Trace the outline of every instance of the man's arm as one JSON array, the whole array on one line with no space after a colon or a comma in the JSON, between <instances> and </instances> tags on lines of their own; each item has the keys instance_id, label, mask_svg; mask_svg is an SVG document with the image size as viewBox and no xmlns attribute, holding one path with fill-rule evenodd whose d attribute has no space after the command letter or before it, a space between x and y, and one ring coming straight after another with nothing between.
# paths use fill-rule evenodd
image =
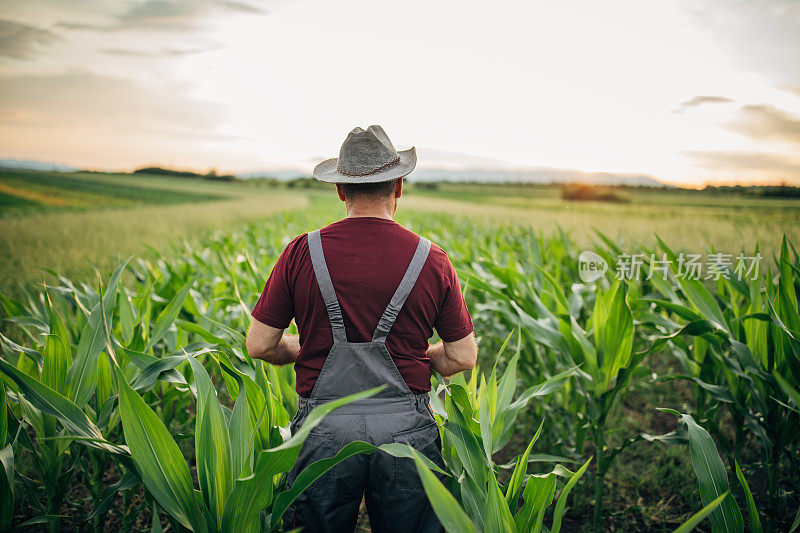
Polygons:
<instances>
[{"instance_id":1,"label":"man's arm","mask_svg":"<svg viewBox=\"0 0 800 533\"><path fill-rule=\"evenodd\" d=\"M429 347L427 354L431 362L431 367L444 377L448 377L460 372L474 368L477 360L477 345L472 331L469 335L455 342L445 342L443 341Z\"/></svg>"},{"instance_id":2,"label":"man's arm","mask_svg":"<svg viewBox=\"0 0 800 533\"><path fill-rule=\"evenodd\" d=\"M261 359L275 365L282 365L294 363L300 350L299 336L284 334L284 330L269 326L254 318L247 333L246 346L249 355L255 359Z\"/></svg>"}]
</instances>

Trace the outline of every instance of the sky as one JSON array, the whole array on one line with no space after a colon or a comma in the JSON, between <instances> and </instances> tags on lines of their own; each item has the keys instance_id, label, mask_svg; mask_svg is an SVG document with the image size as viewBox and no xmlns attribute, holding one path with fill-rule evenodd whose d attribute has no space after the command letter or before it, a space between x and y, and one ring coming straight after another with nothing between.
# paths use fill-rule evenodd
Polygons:
<instances>
[{"instance_id":1,"label":"sky","mask_svg":"<svg viewBox=\"0 0 800 533\"><path fill-rule=\"evenodd\" d=\"M645 174L669 183L697 186L710 183L800 183L800 0L572 1L468 1L294 0L0 0L0 158L32 159L94 169L129 170L150 164L230 173L291 168L309 172L316 162L335 155L350 129L380 123L398 148L417 146L421 167L522 169L544 167L585 171Z\"/></svg>"}]
</instances>

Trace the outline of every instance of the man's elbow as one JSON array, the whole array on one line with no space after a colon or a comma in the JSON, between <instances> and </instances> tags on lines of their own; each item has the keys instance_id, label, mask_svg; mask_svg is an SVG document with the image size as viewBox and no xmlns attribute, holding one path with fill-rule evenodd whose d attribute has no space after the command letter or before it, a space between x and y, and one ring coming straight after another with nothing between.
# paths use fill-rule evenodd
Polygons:
<instances>
[{"instance_id":1,"label":"man's elbow","mask_svg":"<svg viewBox=\"0 0 800 533\"><path fill-rule=\"evenodd\" d=\"M248 335L246 339L246 349L251 358L256 359L262 359L268 361L270 349L271 348L261 341L253 335Z\"/></svg>"},{"instance_id":2,"label":"man's elbow","mask_svg":"<svg viewBox=\"0 0 800 533\"><path fill-rule=\"evenodd\" d=\"M470 370L476 367L477 362L478 348L473 336L471 345L469 350L466 355L464 362L467 370Z\"/></svg>"},{"instance_id":3,"label":"man's elbow","mask_svg":"<svg viewBox=\"0 0 800 533\"><path fill-rule=\"evenodd\" d=\"M470 370L476 367L477 361L478 348L474 336L470 335L465 341L461 341L462 343L458 352L457 362L461 368L461 371Z\"/></svg>"}]
</instances>

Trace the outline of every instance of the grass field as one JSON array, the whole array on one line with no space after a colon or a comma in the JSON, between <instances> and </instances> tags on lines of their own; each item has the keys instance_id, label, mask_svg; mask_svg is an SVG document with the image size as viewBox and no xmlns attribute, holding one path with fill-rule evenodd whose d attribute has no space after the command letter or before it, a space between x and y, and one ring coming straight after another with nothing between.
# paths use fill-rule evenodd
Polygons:
<instances>
[{"instance_id":1,"label":"grass field","mask_svg":"<svg viewBox=\"0 0 800 533\"><path fill-rule=\"evenodd\" d=\"M772 199L679 190L627 190L621 193L625 203L563 201L556 187L537 187L441 184L438 190L415 190L405 205L416 209L477 217L482 219L525 224L537 229L549 230L558 225L571 234L581 246L587 246L597 240L595 229L630 247L636 243L649 247L655 245L656 234L675 248L683 248L692 253L703 253L708 249L735 254L743 250L752 251L757 243L768 257L778 250L784 233L794 242L800 242L800 201L796 199Z\"/></svg>"},{"instance_id":2,"label":"grass field","mask_svg":"<svg viewBox=\"0 0 800 533\"><path fill-rule=\"evenodd\" d=\"M151 176L110 175L83 173L66 175L23 171L0 171L0 186L10 200L0 205L0 260L0 291L18 292L20 287L52 278L47 269L68 277L93 281L95 268L105 272L121 257L146 253L152 248L163 250L183 240L195 241L211 231L231 229L248 221L260 219L281 210L298 209L308 205L308 196L243 185Z\"/></svg>"},{"instance_id":3,"label":"grass field","mask_svg":"<svg viewBox=\"0 0 800 533\"><path fill-rule=\"evenodd\" d=\"M84 209L102 207L121 207L145 204L169 204L218 200L230 195L221 190L208 187L195 188L196 184L173 179L171 183L138 175L123 175L92 173L58 173L5 169L0 172L0 216L4 217L35 212Z\"/></svg>"},{"instance_id":4,"label":"grass field","mask_svg":"<svg viewBox=\"0 0 800 533\"><path fill-rule=\"evenodd\" d=\"M800 260L790 246L800 241L800 202L674 191L622 191L628 202L567 202L555 188L443 184L436 190L411 186L402 200L397 220L445 247L462 280L479 339L481 378L438 383L440 404L434 406L442 431L448 469L464 480L446 484L459 510L446 509L479 530L492 531L485 519L507 520L501 531L531 531L538 512L550 530L671 531L709 502L708 490L730 491L710 516L716 530L721 516L733 524L727 531L756 530L760 519L766 531L789 530L800 506L800 396L798 383ZM66 175L12 173L6 182L8 211L0 204L1 294L15 296L23 286L34 298L0 301L7 319L0 326L22 346L2 341L8 420L0 432L18 474L12 509L14 525L44 514L46 529L151 530L154 511L160 524L173 530L244 530L278 509L283 477L261 473L270 483L262 513L235 515L239 529L224 521L220 497L250 490L247 480L219 479L220 489L205 481L211 449L249 454L253 473L284 439L279 431L296 409L291 370L248 360L238 335L247 328L248 314L281 248L295 235L341 218L344 209L331 190L141 176L82 174ZM577 256L585 247L612 257L653 247L656 233L674 250L752 252L757 238L763 254L783 257L755 281L702 283L683 280L582 283L577 273ZM46 294L38 284L42 267L88 287L44 274L52 285ZM136 443L151 442L165 472ZM198 501L172 498L199 484ZM596 229L623 243L620 251L598 238ZM129 255L139 256L115 277L108 275ZM528 487L543 494L533 513ZM220 396L199 393L211 379ZM693 460L698 452L712 459L705 468ZM69 417L49 403L75 406ZM249 436L252 448L230 451ZM69 379L87 369L90 380ZM267 405L269 414L259 419L257 407ZM86 440L63 440L78 431ZM0 523L8 515L1 500ZM538 442L530 440L542 423ZM516 331L505 350L502 341ZM699 530L711 530L708 518Z\"/></svg>"},{"instance_id":5,"label":"grass field","mask_svg":"<svg viewBox=\"0 0 800 533\"><path fill-rule=\"evenodd\" d=\"M168 243L197 238L214 229L229 229L281 210L297 209L309 205L309 201L326 202L330 207L332 220L344 212L330 187L288 188L147 175L80 173L69 174L28 171L2 170L0 174L0 247L6 252L0 256L0 290L15 290L19 286L40 281L47 268L67 277L91 278L95 267L105 271L120 257L143 253L150 248L164 250ZM556 187L527 186L440 184L435 191L410 185L401 201L401 209L466 216L491 224L514 223L545 231L564 230L584 248L598 241L597 230L628 247L654 247L656 234L673 247L695 253L753 251L757 242L767 259L778 250L784 233L793 242L800 242L800 201L743 197L688 191L627 190L623 194L625 203L563 201Z\"/></svg>"}]
</instances>

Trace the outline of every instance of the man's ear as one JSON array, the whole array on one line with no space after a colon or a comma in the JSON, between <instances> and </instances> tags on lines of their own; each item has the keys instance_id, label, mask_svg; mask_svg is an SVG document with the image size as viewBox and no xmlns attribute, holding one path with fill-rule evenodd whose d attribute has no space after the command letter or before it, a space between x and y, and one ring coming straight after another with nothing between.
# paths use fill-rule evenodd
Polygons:
<instances>
[{"instance_id":1,"label":"man's ear","mask_svg":"<svg viewBox=\"0 0 800 533\"><path fill-rule=\"evenodd\" d=\"M395 188L395 198L400 198L402 194L403 184L404 179L402 177L397 180L397 182Z\"/></svg>"},{"instance_id":2,"label":"man's ear","mask_svg":"<svg viewBox=\"0 0 800 533\"><path fill-rule=\"evenodd\" d=\"M339 198L341 201L345 201L345 196L341 185L340 184L336 184L337 193Z\"/></svg>"}]
</instances>

